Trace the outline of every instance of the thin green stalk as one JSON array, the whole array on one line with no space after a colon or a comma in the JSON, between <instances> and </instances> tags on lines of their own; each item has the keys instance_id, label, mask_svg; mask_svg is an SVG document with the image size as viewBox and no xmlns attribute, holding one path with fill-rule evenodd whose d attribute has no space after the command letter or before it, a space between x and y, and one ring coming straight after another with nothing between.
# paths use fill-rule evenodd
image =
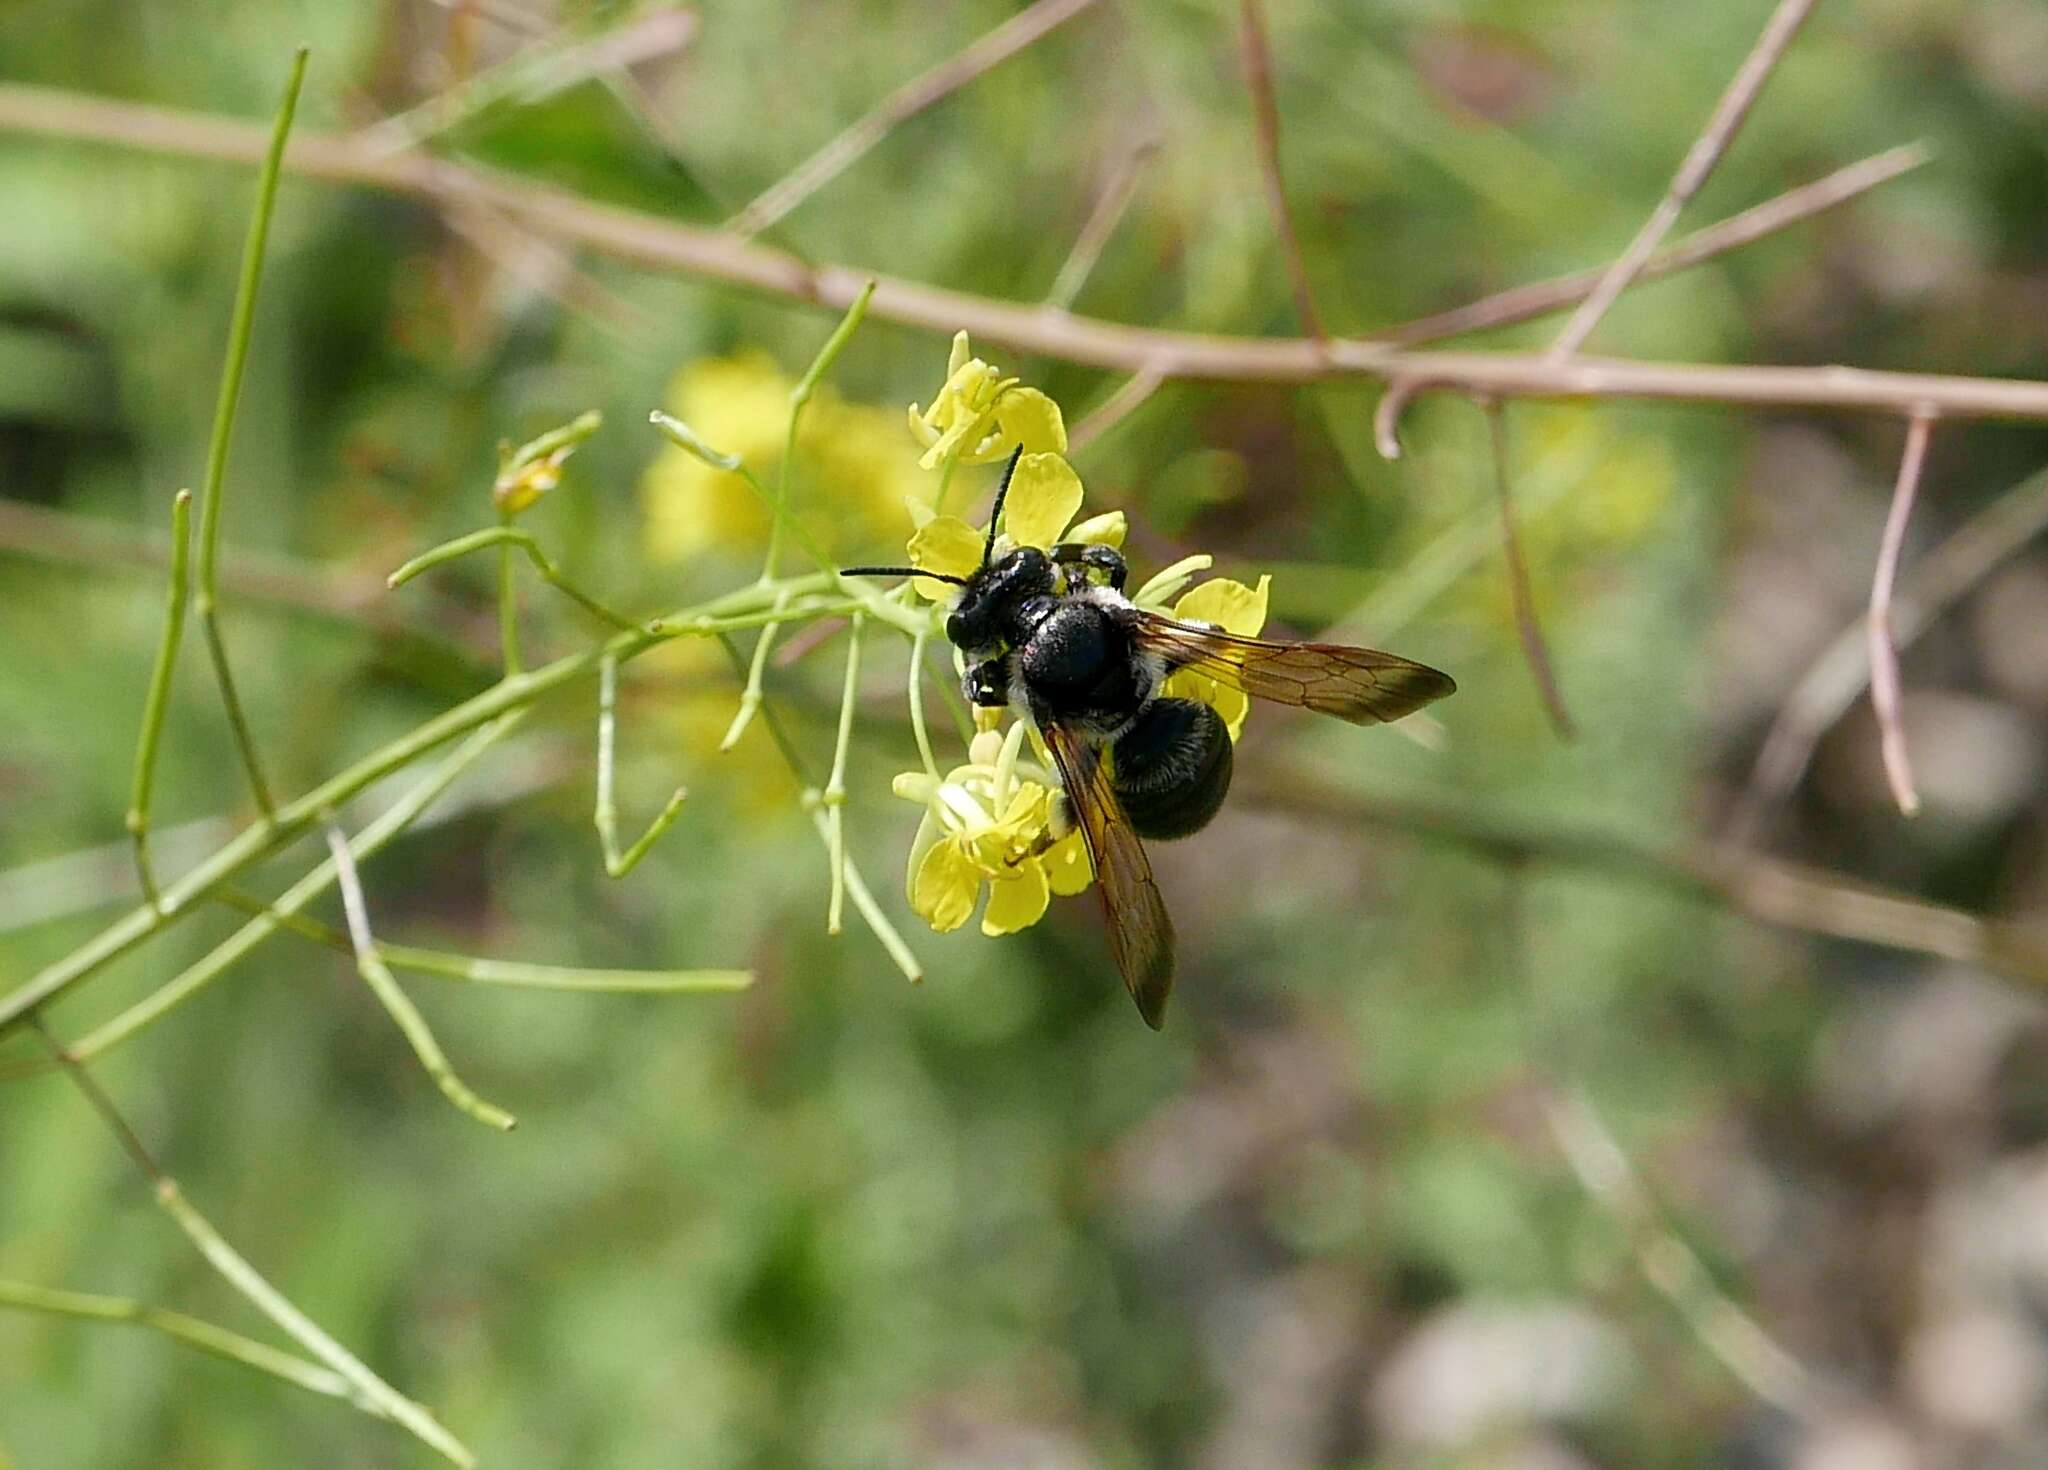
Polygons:
<instances>
[{"instance_id":1,"label":"thin green stalk","mask_svg":"<svg viewBox=\"0 0 2048 1470\"><path fill-rule=\"evenodd\" d=\"M154 908L163 908L149 851L150 816L156 759L184 625L189 586L190 510L193 497L189 489L182 489L174 496L166 613L159 646L146 697L126 824L133 843L136 869L144 898Z\"/></svg>"},{"instance_id":2,"label":"thin green stalk","mask_svg":"<svg viewBox=\"0 0 2048 1470\"><path fill-rule=\"evenodd\" d=\"M157 1022L197 994L284 926L335 883L336 869L331 861L319 865L264 908L264 912L172 979L73 1043L72 1052L82 1061L92 1061ZM351 844L351 852L359 862L367 860L413 823L457 778L525 717L518 711L477 732L423 781L360 831Z\"/></svg>"},{"instance_id":3,"label":"thin green stalk","mask_svg":"<svg viewBox=\"0 0 2048 1470\"><path fill-rule=\"evenodd\" d=\"M562 966L495 959L380 941L375 946L380 957L394 970L468 984L578 993L659 994L729 992L747 988L754 980L751 971L728 969L649 970ZM218 895L223 904L251 915L274 915L283 929L351 956L354 946L348 933L299 913L283 913L261 900L231 888Z\"/></svg>"},{"instance_id":4,"label":"thin green stalk","mask_svg":"<svg viewBox=\"0 0 2048 1470\"><path fill-rule=\"evenodd\" d=\"M617 840L617 810L614 795L617 659L609 656L600 663L596 791L594 823L598 831L605 869L610 878L620 879L632 871L677 818L687 797L686 789L679 786L641 837L622 853Z\"/></svg>"},{"instance_id":5,"label":"thin green stalk","mask_svg":"<svg viewBox=\"0 0 2048 1470\"><path fill-rule=\"evenodd\" d=\"M846 863L843 816L846 795L845 771L857 703L863 623L862 613L852 614L841 707L831 771L821 797L828 823L828 847L831 880L828 904L828 933L835 936L841 932L846 882Z\"/></svg>"},{"instance_id":6,"label":"thin green stalk","mask_svg":"<svg viewBox=\"0 0 2048 1470\"><path fill-rule=\"evenodd\" d=\"M246 240L202 488L197 610L230 726L257 806L268 818L276 809L235 683L217 613L217 558L225 467L253 329L254 312L285 149L306 70L309 51L301 46L296 52L259 180L258 197Z\"/></svg>"},{"instance_id":7,"label":"thin green stalk","mask_svg":"<svg viewBox=\"0 0 2048 1470\"><path fill-rule=\"evenodd\" d=\"M763 565L762 581L775 578L782 535L790 519L788 514L790 473L795 459L802 415L824 375L828 372L864 318L877 284L871 279L864 284L848 310L790 394L790 407L783 454L778 470L777 486L773 501L775 512Z\"/></svg>"},{"instance_id":8,"label":"thin green stalk","mask_svg":"<svg viewBox=\"0 0 2048 1470\"><path fill-rule=\"evenodd\" d=\"M498 560L498 583L497 590L503 670L508 676L523 671L523 658L520 643L516 586L514 579L514 547L509 541L500 545ZM501 511L501 525L510 530L512 523L512 514Z\"/></svg>"},{"instance_id":9,"label":"thin green stalk","mask_svg":"<svg viewBox=\"0 0 2048 1470\"><path fill-rule=\"evenodd\" d=\"M853 859L845 856L844 869L847 892L858 912L899 969L912 984L921 984L925 976L921 964L872 894ZM829 825L824 810L813 808L811 816L821 838L830 847Z\"/></svg>"},{"instance_id":10,"label":"thin green stalk","mask_svg":"<svg viewBox=\"0 0 2048 1470\"><path fill-rule=\"evenodd\" d=\"M971 743L975 732L971 714L960 691L958 673L942 662L937 679L943 700L947 705L963 748Z\"/></svg>"},{"instance_id":11,"label":"thin green stalk","mask_svg":"<svg viewBox=\"0 0 2048 1470\"><path fill-rule=\"evenodd\" d=\"M914 636L909 662L908 692L909 710L913 733L923 766L927 774L937 779L939 775L926 723L923 704L923 686L925 674L924 655L930 634L925 632Z\"/></svg>"},{"instance_id":12,"label":"thin green stalk","mask_svg":"<svg viewBox=\"0 0 2048 1470\"><path fill-rule=\"evenodd\" d=\"M770 511L776 524L782 525L819 569L827 585L848 597L869 614L911 636L930 622L901 604L889 602L881 593L842 577L822 546L778 502L776 496L738 456L723 453L705 443L687 424L657 409L650 414L650 423L669 440L716 468L736 473ZM793 590L809 590L811 584L799 579L783 583L755 582L754 587L787 586Z\"/></svg>"},{"instance_id":13,"label":"thin green stalk","mask_svg":"<svg viewBox=\"0 0 2048 1470\"><path fill-rule=\"evenodd\" d=\"M146 1327L195 1349L244 1366L310 1392L347 1401L376 1417L388 1417L382 1407L364 1396L340 1374L256 1340L189 1315L124 1298L44 1288L21 1282L0 1281L0 1306L83 1320Z\"/></svg>"},{"instance_id":14,"label":"thin green stalk","mask_svg":"<svg viewBox=\"0 0 2048 1470\"><path fill-rule=\"evenodd\" d=\"M359 973L396 1023L431 1079L458 1110L494 1129L508 1132L517 1126L516 1117L479 1097L455 1072L425 1019L407 996L380 955L368 924L367 907L347 840L337 827L327 828L327 842L334 860L345 913Z\"/></svg>"},{"instance_id":15,"label":"thin green stalk","mask_svg":"<svg viewBox=\"0 0 2048 1470\"><path fill-rule=\"evenodd\" d=\"M919 962L872 895L854 860L848 855L844 866L848 891L856 909L904 975L914 984L921 982L925 975ZM805 804L822 843L830 850L829 823L812 787L804 760L772 706L763 705L762 721L796 781L805 789ZM731 638L719 639L736 669L745 668L745 662Z\"/></svg>"},{"instance_id":16,"label":"thin green stalk","mask_svg":"<svg viewBox=\"0 0 2048 1470\"><path fill-rule=\"evenodd\" d=\"M941 465L940 476L934 495L932 509L935 516L944 513L945 504L950 486L959 463L959 451L946 456Z\"/></svg>"},{"instance_id":17,"label":"thin green stalk","mask_svg":"<svg viewBox=\"0 0 2048 1470\"><path fill-rule=\"evenodd\" d=\"M452 981L493 986L572 992L631 994L666 994L732 992L750 987L755 976L745 969L645 970L572 967L475 957L391 944L380 944L379 951L393 966Z\"/></svg>"},{"instance_id":18,"label":"thin green stalk","mask_svg":"<svg viewBox=\"0 0 2048 1470\"><path fill-rule=\"evenodd\" d=\"M183 1196L176 1181L166 1175L111 1098L78 1057L54 1036L33 1012L27 1019L55 1060L152 1186L154 1197L225 1280L298 1343L347 1382L366 1403L366 1409L390 1418L466 1469L475 1465L474 1456L421 1406L402 1396L332 1339L263 1278Z\"/></svg>"},{"instance_id":19,"label":"thin green stalk","mask_svg":"<svg viewBox=\"0 0 2048 1470\"><path fill-rule=\"evenodd\" d=\"M508 523L463 535L412 558L387 578L387 585L395 589L432 568L495 544L505 547L507 556L515 548L524 552L544 580L605 623L619 630L639 630L644 624L605 607L571 583L545 554L532 534ZM516 606L511 597L509 581L500 576L501 620L510 672L515 672L518 658L516 619Z\"/></svg>"},{"instance_id":20,"label":"thin green stalk","mask_svg":"<svg viewBox=\"0 0 2048 1470\"><path fill-rule=\"evenodd\" d=\"M465 1470L472 1470L476 1463L473 1453L421 1405L399 1393L304 1314L247 1262L183 1196L175 1181L165 1177L156 1184L156 1199L216 1271L284 1332L353 1387L370 1405Z\"/></svg>"},{"instance_id":21,"label":"thin green stalk","mask_svg":"<svg viewBox=\"0 0 2048 1470\"><path fill-rule=\"evenodd\" d=\"M762 704L762 684L775 631L780 624L776 621L764 625L754 647L738 708L719 745L721 752L733 750ZM787 605L784 597L772 611L779 612Z\"/></svg>"},{"instance_id":22,"label":"thin green stalk","mask_svg":"<svg viewBox=\"0 0 2048 1470\"><path fill-rule=\"evenodd\" d=\"M145 904L104 928L74 950L50 964L0 1000L0 1037L11 1031L40 1006L64 994L174 921L185 909L303 834L314 822L384 776L411 765L440 746L595 670L605 656L614 655L623 663L657 643L678 635L719 633L720 618L757 613L782 589L749 586L685 609L644 628L618 633L602 644L510 678L415 727L411 732L369 753L277 812L273 821L250 827L163 890L164 912ZM799 593L824 590L831 578L797 578L784 585Z\"/></svg>"}]
</instances>

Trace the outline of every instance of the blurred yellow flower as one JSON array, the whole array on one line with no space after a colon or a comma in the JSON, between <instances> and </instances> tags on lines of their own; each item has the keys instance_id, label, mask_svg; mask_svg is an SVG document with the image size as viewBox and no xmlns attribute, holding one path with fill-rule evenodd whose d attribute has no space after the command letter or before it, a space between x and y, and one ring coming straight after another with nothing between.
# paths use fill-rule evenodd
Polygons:
<instances>
[{"instance_id":1,"label":"blurred yellow flower","mask_svg":"<svg viewBox=\"0 0 2048 1470\"><path fill-rule=\"evenodd\" d=\"M1003 377L998 369L972 355L967 332L961 330L953 340L946 379L927 410L913 404L909 411L909 429L925 450L919 464L926 469L938 468L949 457L970 465L1002 459L1020 445L1029 453L1046 452L1063 455L1068 444L1062 415L1056 403L1039 390L1021 386L1019 378Z\"/></svg>"},{"instance_id":2,"label":"blurred yellow flower","mask_svg":"<svg viewBox=\"0 0 2048 1470\"><path fill-rule=\"evenodd\" d=\"M792 500L814 534L830 550L869 544L895 533L906 495L924 492L924 483L889 411L845 402L821 385L808 407L800 428ZM713 548L749 554L766 547L772 515L736 472L721 470L671 444L649 466L642 477L646 555L656 563L674 562ZM794 381L763 353L745 353L728 358L699 359L680 370L670 384L665 406L684 422L702 426L721 449L739 457L762 479L773 484L783 457Z\"/></svg>"}]
</instances>

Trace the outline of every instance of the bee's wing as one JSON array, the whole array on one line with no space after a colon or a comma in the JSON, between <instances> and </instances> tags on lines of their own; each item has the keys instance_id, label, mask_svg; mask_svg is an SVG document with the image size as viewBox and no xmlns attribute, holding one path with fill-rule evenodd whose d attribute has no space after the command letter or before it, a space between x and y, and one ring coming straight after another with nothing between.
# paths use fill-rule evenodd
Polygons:
<instances>
[{"instance_id":1,"label":"bee's wing","mask_svg":"<svg viewBox=\"0 0 2048 1470\"><path fill-rule=\"evenodd\" d=\"M1048 720L1041 731L1060 771L1068 800L1084 837L1104 905L1112 955L1145 1022L1154 1029L1160 1029L1174 973L1174 932L1143 847L1120 805L1102 755L1071 730Z\"/></svg>"},{"instance_id":2,"label":"bee's wing","mask_svg":"<svg viewBox=\"0 0 2048 1470\"><path fill-rule=\"evenodd\" d=\"M1342 645L1277 641L1245 637L1139 610L1132 628L1140 651L1164 656L1170 668L1189 668L1257 697L1330 715L1357 724L1393 721L1456 691L1450 675L1386 652Z\"/></svg>"}]
</instances>

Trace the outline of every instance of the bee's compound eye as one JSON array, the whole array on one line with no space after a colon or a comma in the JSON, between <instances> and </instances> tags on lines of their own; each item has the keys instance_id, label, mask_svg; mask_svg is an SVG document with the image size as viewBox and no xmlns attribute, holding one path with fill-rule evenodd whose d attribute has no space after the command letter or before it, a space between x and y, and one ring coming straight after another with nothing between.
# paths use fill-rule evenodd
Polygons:
<instances>
[{"instance_id":1,"label":"bee's compound eye","mask_svg":"<svg viewBox=\"0 0 2048 1470\"><path fill-rule=\"evenodd\" d=\"M958 612L949 615L945 625L945 632L948 640L956 646L964 648L969 647L972 634L972 626L968 619Z\"/></svg>"}]
</instances>

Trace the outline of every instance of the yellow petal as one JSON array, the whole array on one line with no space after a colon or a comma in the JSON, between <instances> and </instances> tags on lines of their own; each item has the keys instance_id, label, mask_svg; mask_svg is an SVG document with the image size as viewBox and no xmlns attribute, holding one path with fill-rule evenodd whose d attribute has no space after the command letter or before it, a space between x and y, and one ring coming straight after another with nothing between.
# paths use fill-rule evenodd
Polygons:
<instances>
[{"instance_id":1,"label":"yellow petal","mask_svg":"<svg viewBox=\"0 0 2048 1470\"><path fill-rule=\"evenodd\" d=\"M940 515L929 520L910 539L907 546L910 563L920 569L961 577L968 577L980 566L984 544L984 538L956 516ZM944 601L956 595L957 589L946 584L928 579L917 579L914 584L918 592L929 600Z\"/></svg>"},{"instance_id":2,"label":"yellow petal","mask_svg":"<svg viewBox=\"0 0 2048 1470\"><path fill-rule=\"evenodd\" d=\"M953 378L971 357L969 334L963 329L957 332L952 341L947 370L947 379Z\"/></svg>"},{"instance_id":3,"label":"yellow petal","mask_svg":"<svg viewBox=\"0 0 2048 1470\"><path fill-rule=\"evenodd\" d=\"M1092 517L1073 525L1066 534L1067 541L1102 545L1119 550L1125 542L1128 528L1125 513L1119 509Z\"/></svg>"},{"instance_id":4,"label":"yellow petal","mask_svg":"<svg viewBox=\"0 0 2048 1470\"><path fill-rule=\"evenodd\" d=\"M1026 452L1017 465L1005 503L1005 529L1014 545L1049 548L1072 520L1082 501L1084 491L1077 475L1059 454Z\"/></svg>"},{"instance_id":5,"label":"yellow petal","mask_svg":"<svg viewBox=\"0 0 2048 1470\"><path fill-rule=\"evenodd\" d=\"M1232 686L1219 684L1211 702L1217 713L1223 720L1233 743L1240 738L1251 707L1251 701L1248 695Z\"/></svg>"},{"instance_id":6,"label":"yellow petal","mask_svg":"<svg viewBox=\"0 0 2048 1470\"><path fill-rule=\"evenodd\" d=\"M1051 891L1062 896L1071 896L1084 891L1092 881L1092 869L1081 833L1076 829L1051 848L1042 860L1047 873Z\"/></svg>"},{"instance_id":7,"label":"yellow petal","mask_svg":"<svg viewBox=\"0 0 2048 1470\"><path fill-rule=\"evenodd\" d=\"M938 933L950 932L962 926L971 915L978 892L981 874L954 840L946 839L932 846L918 867L911 883L910 900L912 908Z\"/></svg>"},{"instance_id":8,"label":"yellow petal","mask_svg":"<svg viewBox=\"0 0 2048 1470\"><path fill-rule=\"evenodd\" d=\"M1180 620L1212 623L1237 636L1256 636L1263 628L1268 608L1270 576L1262 576L1256 590L1228 578L1211 579L1187 592L1175 605L1174 614Z\"/></svg>"},{"instance_id":9,"label":"yellow petal","mask_svg":"<svg viewBox=\"0 0 2048 1470\"><path fill-rule=\"evenodd\" d=\"M928 470L937 468L946 458L957 453L967 462L978 462L968 458L966 451L981 441L986 428L993 416L988 412L976 413L956 405L950 410L953 416L938 437L929 443L919 461L920 467Z\"/></svg>"},{"instance_id":10,"label":"yellow petal","mask_svg":"<svg viewBox=\"0 0 2048 1470\"><path fill-rule=\"evenodd\" d=\"M1038 860L1031 859L990 883L990 895L981 924L982 932L990 938L1016 932L1038 922L1049 905L1049 889L1047 875Z\"/></svg>"},{"instance_id":11,"label":"yellow petal","mask_svg":"<svg viewBox=\"0 0 2048 1470\"><path fill-rule=\"evenodd\" d=\"M1180 559L1157 573L1132 594L1132 601L1147 608L1162 609L1176 596L1196 572L1206 570L1213 565L1214 558L1207 554L1195 554Z\"/></svg>"},{"instance_id":12,"label":"yellow petal","mask_svg":"<svg viewBox=\"0 0 2048 1470\"><path fill-rule=\"evenodd\" d=\"M1069 446L1061 412L1057 404L1042 392L1034 388L1018 387L1002 394L996 405L996 418L1009 447L1022 446L1028 454L1047 452L1064 454Z\"/></svg>"}]
</instances>

